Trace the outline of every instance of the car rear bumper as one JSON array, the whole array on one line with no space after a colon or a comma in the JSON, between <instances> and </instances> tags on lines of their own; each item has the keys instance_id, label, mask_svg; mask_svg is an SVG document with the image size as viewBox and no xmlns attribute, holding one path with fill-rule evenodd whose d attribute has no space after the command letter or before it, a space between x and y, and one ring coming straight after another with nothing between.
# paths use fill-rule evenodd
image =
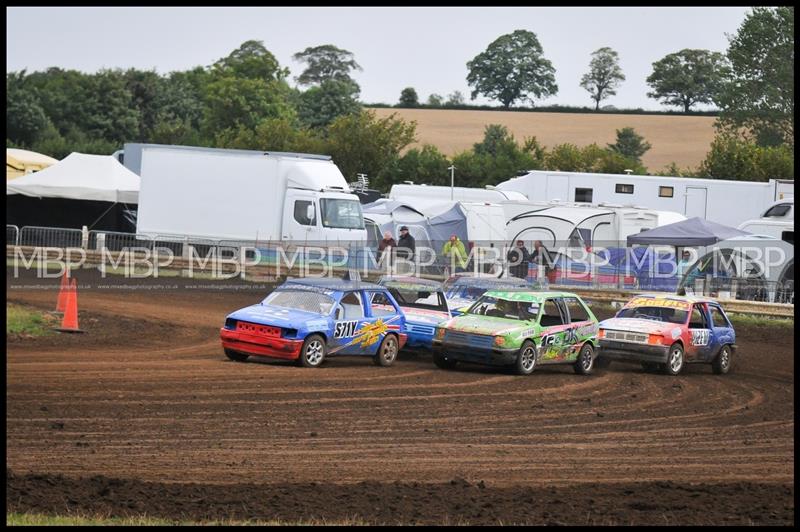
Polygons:
<instances>
[{"instance_id":1,"label":"car rear bumper","mask_svg":"<svg viewBox=\"0 0 800 532\"><path fill-rule=\"evenodd\" d=\"M609 360L640 362L667 363L668 358L669 346L644 344L609 340L599 339L600 349L598 355Z\"/></svg>"},{"instance_id":2,"label":"car rear bumper","mask_svg":"<svg viewBox=\"0 0 800 532\"><path fill-rule=\"evenodd\" d=\"M432 349L435 354L446 355L448 359L471 363L494 366L505 366L515 363L519 349L502 349L498 348L484 349L456 344L445 344L434 341L432 345Z\"/></svg>"},{"instance_id":3,"label":"car rear bumper","mask_svg":"<svg viewBox=\"0 0 800 532\"><path fill-rule=\"evenodd\" d=\"M267 337L229 329L221 328L220 333L220 337L224 348L250 355L293 360L298 359L304 340L287 339L279 337Z\"/></svg>"}]
</instances>

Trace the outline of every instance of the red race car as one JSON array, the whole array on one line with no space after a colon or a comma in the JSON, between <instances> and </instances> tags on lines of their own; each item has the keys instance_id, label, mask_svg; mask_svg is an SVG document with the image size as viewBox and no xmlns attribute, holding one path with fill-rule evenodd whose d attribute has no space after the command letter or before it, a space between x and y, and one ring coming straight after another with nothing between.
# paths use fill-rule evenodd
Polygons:
<instances>
[{"instance_id":1,"label":"red race car","mask_svg":"<svg viewBox=\"0 0 800 532\"><path fill-rule=\"evenodd\" d=\"M612 318L600 322L598 336L600 347L599 357L604 364L610 361L640 362L645 370L661 370L671 375L678 375L686 363L711 363L716 374L724 374L729 372L736 347L734 329L719 303L711 299L668 294L636 295Z\"/></svg>"}]
</instances>

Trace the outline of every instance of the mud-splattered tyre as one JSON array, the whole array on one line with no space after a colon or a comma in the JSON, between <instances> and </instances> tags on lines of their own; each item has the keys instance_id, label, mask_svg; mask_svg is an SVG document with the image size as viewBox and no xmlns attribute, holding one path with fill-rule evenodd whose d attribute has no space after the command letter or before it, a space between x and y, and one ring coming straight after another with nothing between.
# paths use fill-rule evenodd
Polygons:
<instances>
[{"instance_id":1,"label":"mud-splattered tyre","mask_svg":"<svg viewBox=\"0 0 800 532\"><path fill-rule=\"evenodd\" d=\"M675 343L670 346L668 353L667 362L663 365L663 369L666 374L674 376L678 375L684 367L684 351L682 345L678 343Z\"/></svg>"},{"instance_id":2,"label":"mud-splattered tyre","mask_svg":"<svg viewBox=\"0 0 800 532\"><path fill-rule=\"evenodd\" d=\"M573 368L576 374L587 375L592 374L594 367L594 349L591 343L587 342L581 347L578 357L573 366Z\"/></svg>"},{"instance_id":3,"label":"mud-splattered tyre","mask_svg":"<svg viewBox=\"0 0 800 532\"><path fill-rule=\"evenodd\" d=\"M376 365L386 367L391 366L396 360L399 349L399 345L397 337L392 334L387 334L382 341L378 350L377 354L373 356L373 361Z\"/></svg>"},{"instance_id":4,"label":"mud-splattered tyre","mask_svg":"<svg viewBox=\"0 0 800 532\"><path fill-rule=\"evenodd\" d=\"M531 340L526 340L522 345L518 352L514 367L515 372L519 375L530 375L534 370L537 364L537 353L535 344Z\"/></svg>"},{"instance_id":5,"label":"mud-splattered tyre","mask_svg":"<svg viewBox=\"0 0 800 532\"><path fill-rule=\"evenodd\" d=\"M732 351L729 345L723 345L712 363L712 369L715 374L726 374L730 371L732 363Z\"/></svg>"},{"instance_id":6,"label":"mud-splattered tyre","mask_svg":"<svg viewBox=\"0 0 800 532\"><path fill-rule=\"evenodd\" d=\"M449 358L444 354L438 353L434 353L432 357L434 363L438 368L443 369L453 369L457 365L458 361Z\"/></svg>"},{"instance_id":7,"label":"mud-splattered tyre","mask_svg":"<svg viewBox=\"0 0 800 532\"><path fill-rule=\"evenodd\" d=\"M225 354L230 360L238 362L245 362L249 357L249 355L245 354L226 348L224 350Z\"/></svg>"},{"instance_id":8,"label":"mud-splattered tyre","mask_svg":"<svg viewBox=\"0 0 800 532\"><path fill-rule=\"evenodd\" d=\"M301 366L310 368L319 367L323 362L327 352L325 340L322 336L314 334L307 337L305 340L300 352L299 363Z\"/></svg>"}]
</instances>

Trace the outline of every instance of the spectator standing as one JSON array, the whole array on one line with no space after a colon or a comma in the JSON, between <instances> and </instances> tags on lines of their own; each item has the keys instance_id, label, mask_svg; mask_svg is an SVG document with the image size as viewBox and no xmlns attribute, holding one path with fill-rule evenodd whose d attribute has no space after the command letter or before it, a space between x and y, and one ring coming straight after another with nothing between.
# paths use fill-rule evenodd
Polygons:
<instances>
[{"instance_id":1,"label":"spectator standing","mask_svg":"<svg viewBox=\"0 0 800 532\"><path fill-rule=\"evenodd\" d=\"M506 256L509 263L509 270L512 276L524 279L528 276L529 264L531 260L531 255L525 246L523 240L517 240L516 247L510 249Z\"/></svg>"}]
</instances>

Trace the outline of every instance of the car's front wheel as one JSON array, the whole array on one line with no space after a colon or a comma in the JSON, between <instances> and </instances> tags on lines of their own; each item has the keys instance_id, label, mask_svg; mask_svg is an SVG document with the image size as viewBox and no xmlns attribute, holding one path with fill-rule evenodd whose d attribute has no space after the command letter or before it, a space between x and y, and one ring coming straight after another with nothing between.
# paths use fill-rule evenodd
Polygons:
<instances>
[{"instance_id":1,"label":"car's front wheel","mask_svg":"<svg viewBox=\"0 0 800 532\"><path fill-rule=\"evenodd\" d=\"M726 374L730 371L732 363L732 354L730 346L726 345L723 345L712 363L712 369L715 374Z\"/></svg>"},{"instance_id":2,"label":"car's front wheel","mask_svg":"<svg viewBox=\"0 0 800 532\"><path fill-rule=\"evenodd\" d=\"M326 354L326 345L324 339L319 335L314 334L307 337L301 349L299 360L301 365L305 367L319 367L322 363Z\"/></svg>"},{"instance_id":3,"label":"car's front wheel","mask_svg":"<svg viewBox=\"0 0 800 532\"><path fill-rule=\"evenodd\" d=\"M238 362L245 362L249 357L249 355L245 354L226 348L224 350L225 354L230 360Z\"/></svg>"},{"instance_id":4,"label":"car's front wheel","mask_svg":"<svg viewBox=\"0 0 800 532\"><path fill-rule=\"evenodd\" d=\"M396 359L399 349L399 344L396 336L392 334L387 334L383 340L378 350L377 354L373 356L373 360L376 365L387 367L392 365Z\"/></svg>"},{"instance_id":5,"label":"car's front wheel","mask_svg":"<svg viewBox=\"0 0 800 532\"><path fill-rule=\"evenodd\" d=\"M526 340L522 345L518 353L514 366L516 373L520 375L529 375L534 371L537 361L537 353L535 344L531 340Z\"/></svg>"},{"instance_id":6,"label":"car's front wheel","mask_svg":"<svg viewBox=\"0 0 800 532\"><path fill-rule=\"evenodd\" d=\"M594 366L594 350L592 344L587 342L582 346L577 359L573 366L575 373L584 375L588 375L592 373Z\"/></svg>"},{"instance_id":7,"label":"car's front wheel","mask_svg":"<svg viewBox=\"0 0 800 532\"><path fill-rule=\"evenodd\" d=\"M675 376L679 374L683 368L684 364L684 350L680 343L675 343L670 346L667 362L664 365L664 369L667 374Z\"/></svg>"}]
</instances>

